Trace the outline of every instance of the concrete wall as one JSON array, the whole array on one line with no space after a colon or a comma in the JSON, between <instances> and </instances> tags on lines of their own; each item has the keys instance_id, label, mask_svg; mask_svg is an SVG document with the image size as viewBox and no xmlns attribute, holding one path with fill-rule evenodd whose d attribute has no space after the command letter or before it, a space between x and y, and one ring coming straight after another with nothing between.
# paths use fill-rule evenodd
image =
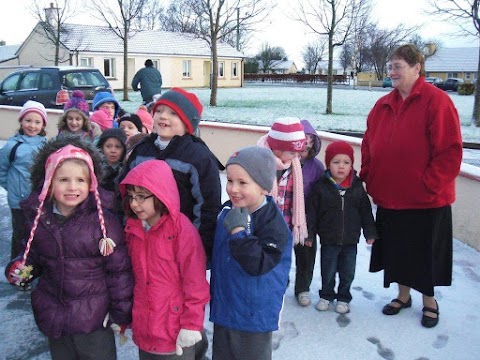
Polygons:
<instances>
[{"instance_id":1,"label":"concrete wall","mask_svg":"<svg viewBox=\"0 0 480 360\"><path fill-rule=\"evenodd\" d=\"M457 198L453 206L454 237L475 248L480 251L480 216L479 212L480 196L480 168L475 167L468 164L462 164L461 171L456 181ZM259 138L267 133L268 127L227 124L203 121L200 126L201 136L213 152L224 164L232 153L242 147L255 145ZM0 139L5 140L19 129L18 120L19 107L0 106L0 120L2 124L0 128ZM348 142L353 146L355 153L354 169L359 170L361 162L361 155L360 151L361 139L319 131L318 133L322 140L322 150L319 155L320 160L324 161L324 150L329 143L336 140L343 140ZM59 117L63 112L59 110L48 110L49 122L46 129L49 137L57 135L56 125Z\"/></svg>"}]
</instances>

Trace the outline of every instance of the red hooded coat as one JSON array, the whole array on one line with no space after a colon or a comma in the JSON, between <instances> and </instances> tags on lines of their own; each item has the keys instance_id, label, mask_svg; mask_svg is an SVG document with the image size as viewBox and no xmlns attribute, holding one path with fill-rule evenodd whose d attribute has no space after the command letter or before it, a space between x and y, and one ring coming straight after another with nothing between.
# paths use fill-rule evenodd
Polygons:
<instances>
[{"instance_id":1,"label":"red hooded coat","mask_svg":"<svg viewBox=\"0 0 480 360\"><path fill-rule=\"evenodd\" d=\"M169 209L152 228L145 232L141 219L128 218L125 229L127 244L131 258L135 279L132 329L134 341L140 349L150 353L162 354L175 352L176 341L180 328L199 331L203 329L205 306L210 299L208 283L206 279L206 257L199 233L189 219L180 212L180 202L177 186L170 167L162 160L149 160L132 169L120 185L120 191L125 197L127 184L141 186L149 190Z\"/></svg>"}]
</instances>

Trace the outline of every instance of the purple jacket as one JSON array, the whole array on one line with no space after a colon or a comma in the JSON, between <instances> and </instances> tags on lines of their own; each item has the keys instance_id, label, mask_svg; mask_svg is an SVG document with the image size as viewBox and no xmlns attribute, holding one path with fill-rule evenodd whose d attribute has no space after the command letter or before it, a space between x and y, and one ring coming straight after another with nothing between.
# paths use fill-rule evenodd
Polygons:
<instances>
[{"instance_id":1,"label":"purple jacket","mask_svg":"<svg viewBox=\"0 0 480 360\"><path fill-rule=\"evenodd\" d=\"M99 251L98 244L102 237L95 200L92 193L62 224L57 221L54 214L52 201L46 201L39 222L28 258L26 263L33 265L34 275L39 277L38 283L31 295L34 316L39 329L48 337L57 339L65 335L88 334L101 328L106 314L110 313L110 320L118 324L130 324L134 283L130 260L125 243L123 230L115 215L107 209L113 199L107 199L103 191L100 191L107 234L117 245L113 254L104 258ZM32 193L21 205L29 222L33 222L38 204L38 193Z\"/></svg>"},{"instance_id":2,"label":"purple jacket","mask_svg":"<svg viewBox=\"0 0 480 360\"><path fill-rule=\"evenodd\" d=\"M314 140L315 157L306 160L302 165L303 180L304 190L304 195L306 199L308 195L311 190L314 183L318 181L325 171L324 165L322 163L316 156L318 155L321 149L321 140L316 131L313 127L308 120L301 120L301 124L303 125L305 134L309 134L314 136L315 142Z\"/></svg>"}]
</instances>

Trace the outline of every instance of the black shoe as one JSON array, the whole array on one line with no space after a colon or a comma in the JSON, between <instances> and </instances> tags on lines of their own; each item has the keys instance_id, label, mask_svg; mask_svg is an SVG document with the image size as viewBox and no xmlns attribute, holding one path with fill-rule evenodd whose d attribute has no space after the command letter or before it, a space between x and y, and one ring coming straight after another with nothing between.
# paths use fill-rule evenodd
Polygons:
<instances>
[{"instance_id":1,"label":"black shoe","mask_svg":"<svg viewBox=\"0 0 480 360\"><path fill-rule=\"evenodd\" d=\"M389 304L385 305L382 310L383 314L388 315L394 315L398 314L401 310L401 309L408 308L412 306L412 302L411 297L410 297L407 302L403 302L397 298L392 300L391 303L396 303L400 305L399 307L395 307Z\"/></svg>"},{"instance_id":2,"label":"black shoe","mask_svg":"<svg viewBox=\"0 0 480 360\"><path fill-rule=\"evenodd\" d=\"M433 313L437 315L437 317L433 318L424 314L423 315L421 321L422 326L426 327L427 328L432 328L436 326L438 324L439 320L439 308L438 304L435 299L437 309L435 309L428 307L423 307L422 312L429 312Z\"/></svg>"}]
</instances>

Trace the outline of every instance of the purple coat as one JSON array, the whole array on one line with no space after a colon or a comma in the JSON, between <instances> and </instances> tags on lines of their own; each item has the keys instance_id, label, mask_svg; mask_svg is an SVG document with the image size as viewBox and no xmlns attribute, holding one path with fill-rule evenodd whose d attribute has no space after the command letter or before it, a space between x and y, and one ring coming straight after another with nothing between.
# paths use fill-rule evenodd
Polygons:
<instances>
[{"instance_id":1,"label":"purple coat","mask_svg":"<svg viewBox=\"0 0 480 360\"><path fill-rule=\"evenodd\" d=\"M92 193L61 225L55 218L52 201L46 201L40 219L28 258L26 263L33 265L34 275L39 277L38 283L31 295L34 316L39 329L48 337L57 339L65 335L88 334L101 328L106 314L110 312L110 320L118 324L130 324L134 283L130 260L125 243L123 230L115 215L106 208L111 205L111 199L107 199L101 190L101 196L107 234L117 245L113 254L104 258L100 253L98 245L102 235L95 200ZM32 223L38 206L38 193L32 193L22 204L27 219Z\"/></svg>"},{"instance_id":2,"label":"purple coat","mask_svg":"<svg viewBox=\"0 0 480 360\"><path fill-rule=\"evenodd\" d=\"M319 180L325 171L324 165L322 163L316 156L318 155L321 149L321 140L316 131L313 127L308 120L301 120L301 124L303 125L305 134L309 134L314 136L315 141L314 142L315 156L311 158L306 160L302 165L302 169L304 190L304 195L306 199L308 195L312 188L313 184Z\"/></svg>"}]
</instances>

